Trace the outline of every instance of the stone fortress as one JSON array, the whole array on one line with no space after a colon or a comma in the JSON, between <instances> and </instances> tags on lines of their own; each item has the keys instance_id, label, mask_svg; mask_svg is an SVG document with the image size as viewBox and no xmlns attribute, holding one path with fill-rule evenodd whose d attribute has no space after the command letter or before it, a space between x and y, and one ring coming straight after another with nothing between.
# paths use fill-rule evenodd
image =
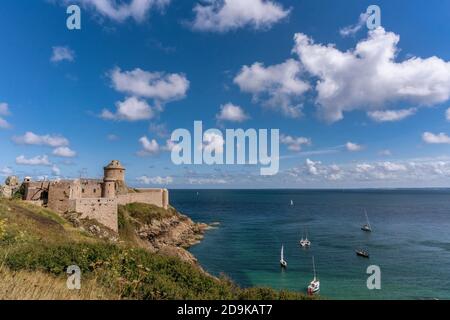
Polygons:
<instances>
[{"instance_id":1,"label":"stone fortress","mask_svg":"<svg viewBox=\"0 0 450 320\"><path fill-rule=\"evenodd\" d=\"M125 169L118 160L114 160L104 168L104 175L103 179L85 179L50 181L33 181L27 177L22 184L23 191L23 200L42 206L47 207L61 214L68 213L79 213L81 219L87 218L95 220L116 232L118 231L118 205L125 205L131 203L143 203L153 205L167 209L169 206L169 193L167 189L134 189L128 188L125 182ZM9 177L2 188L4 196L12 195L13 191L19 189L16 177Z\"/></svg>"}]
</instances>

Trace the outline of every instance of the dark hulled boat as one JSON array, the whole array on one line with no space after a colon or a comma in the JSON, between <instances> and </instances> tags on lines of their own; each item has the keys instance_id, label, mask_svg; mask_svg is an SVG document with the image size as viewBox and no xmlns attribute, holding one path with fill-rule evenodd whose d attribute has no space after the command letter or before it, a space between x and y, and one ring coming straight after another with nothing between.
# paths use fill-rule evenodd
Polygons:
<instances>
[{"instance_id":1,"label":"dark hulled boat","mask_svg":"<svg viewBox=\"0 0 450 320\"><path fill-rule=\"evenodd\" d=\"M356 255L361 257L368 258L370 257L369 253L366 251L361 249L357 249L359 250L356 250Z\"/></svg>"}]
</instances>

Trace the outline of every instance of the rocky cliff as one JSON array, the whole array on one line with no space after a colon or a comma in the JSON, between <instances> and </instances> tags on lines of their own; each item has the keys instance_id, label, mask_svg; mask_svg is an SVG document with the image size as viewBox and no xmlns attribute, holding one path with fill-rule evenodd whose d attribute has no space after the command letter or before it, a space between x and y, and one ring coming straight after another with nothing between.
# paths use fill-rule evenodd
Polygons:
<instances>
[{"instance_id":1,"label":"rocky cliff","mask_svg":"<svg viewBox=\"0 0 450 320\"><path fill-rule=\"evenodd\" d=\"M205 231L209 229L209 225L202 223L196 223L186 216L181 214L173 208L166 210L155 206L135 203L119 207L119 227L122 239L127 239L135 242L144 247L152 252L160 253L166 255L179 257L181 260L189 262L198 266L196 258L190 253L186 249L200 242L203 238Z\"/></svg>"},{"instance_id":2,"label":"rocky cliff","mask_svg":"<svg viewBox=\"0 0 450 320\"><path fill-rule=\"evenodd\" d=\"M197 224L172 208L168 210L141 204L130 204L119 209L119 235L98 224L95 220L81 219L75 214L65 218L50 210L21 201L0 199L0 280L0 299L35 299L54 300L83 299L194 300L198 299L207 300L256 300L305 299L304 295L292 292L278 291L267 288L254 288L242 289L226 278L216 278L206 273L195 263L195 259L184 248L198 242L207 228L205 224ZM67 290L67 267L77 265L82 273L82 290Z\"/></svg>"}]
</instances>

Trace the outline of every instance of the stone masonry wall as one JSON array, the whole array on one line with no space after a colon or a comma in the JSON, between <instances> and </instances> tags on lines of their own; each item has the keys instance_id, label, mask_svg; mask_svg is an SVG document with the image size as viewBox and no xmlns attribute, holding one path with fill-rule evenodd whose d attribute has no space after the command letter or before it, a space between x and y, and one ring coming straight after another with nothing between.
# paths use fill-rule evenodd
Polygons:
<instances>
[{"instance_id":1,"label":"stone masonry wall","mask_svg":"<svg viewBox=\"0 0 450 320\"><path fill-rule=\"evenodd\" d=\"M137 203L135 202L141 203L150 204L167 209L169 205L168 190L164 189L138 189L136 193L129 193L125 195L119 195L117 198L119 205L125 205L131 203Z\"/></svg>"},{"instance_id":2,"label":"stone masonry wall","mask_svg":"<svg viewBox=\"0 0 450 320\"><path fill-rule=\"evenodd\" d=\"M40 182L30 182L26 183L25 195L23 200L31 201L35 201L42 200L42 195L44 192L48 192L49 187L50 183L49 181L44 181Z\"/></svg>"},{"instance_id":3,"label":"stone masonry wall","mask_svg":"<svg viewBox=\"0 0 450 320\"><path fill-rule=\"evenodd\" d=\"M98 180L93 180L85 179L80 181L82 190L81 195L82 198L97 198L102 197L102 191L103 185L102 181Z\"/></svg>"},{"instance_id":4,"label":"stone masonry wall","mask_svg":"<svg viewBox=\"0 0 450 320\"><path fill-rule=\"evenodd\" d=\"M66 181L52 182L49 187L48 194L48 207L53 210L62 213L66 213L69 209L69 201L78 195L79 191L79 180L73 181Z\"/></svg>"},{"instance_id":5,"label":"stone masonry wall","mask_svg":"<svg viewBox=\"0 0 450 320\"><path fill-rule=\"evenodd\" d=\"M102 198L90 199L84 198L82 199L75 199L70 201L69 211L76 212L81 214L81 218L85 218L94 219L112 230L118 233L118 218L117 214L118 208L117 199L108 199Z\"/></svg>"}]
</instances>

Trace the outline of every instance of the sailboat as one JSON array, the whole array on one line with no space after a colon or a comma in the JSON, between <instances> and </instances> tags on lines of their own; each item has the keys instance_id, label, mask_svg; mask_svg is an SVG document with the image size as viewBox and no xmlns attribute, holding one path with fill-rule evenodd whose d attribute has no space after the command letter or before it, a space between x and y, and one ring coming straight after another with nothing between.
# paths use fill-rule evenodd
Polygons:
<instances>
[{"instance_id":1,"label":"sailboat","mask_svg":"<svg viewBox=\"0 0 450 320\"><path fill-rule=\"evenodd\" d=\"M290 206L294 206L294 204L293 200L290 200Z\"/></svg>"},{"instance_id":2,"label":"sailboat","mask_svg":"<svg viewBox=\"0 0 450 320\"><path fill-rule=\"evenodd\" d=\"M306 231L306 237L304 240L303 235L300 241L300 246L304 248L307 248L311 246L311 243L309 239L308 241L308 236Z\"/></svg>"},{"instance_id":3,"label":"sailboat","mask_svg":"<svg viewBox=\"0 0 450 320\"><path fill-rule=\"evenodd\" d=\"M370 256L368 252L362 249L357 249L356 251L356 255L364 258L369 258Z\"/></svg>"},{"instance_id":4,"label":"sailboat","mask_svg":"<svg viewBox=\"0 0 450 320\"><path fill-rule=\"evenodd\" d=\"M317 278L316 273L314 256L312 257L313 265L314 277L312 281L310 283L307 291L309 295L313 295L319 292L320 290L320 282Z\"/></svg>"},{"instance_id":5,"label":"sailboat","mask_svg":"<svg viewBox=\"0 0 450 320\"><path fill-rule=\"evenodd\" d=\"M372 232L372 230L366 210L363 211L365 211L366 221L367 221L366 224L361 227L361 231L362 230L366 232Z\"/></svg>"},{"instance_id":6,"label":"sailboat","mask_svg":"<svg viewBox=\"0 0 450 320\"><path fill-rule=\"evenodd\" d=\"M284 258L284 247L282 244L281 251L280 264L282 268L286 268L287 267L287 263Z\"/></svg>"}]
</instances>

